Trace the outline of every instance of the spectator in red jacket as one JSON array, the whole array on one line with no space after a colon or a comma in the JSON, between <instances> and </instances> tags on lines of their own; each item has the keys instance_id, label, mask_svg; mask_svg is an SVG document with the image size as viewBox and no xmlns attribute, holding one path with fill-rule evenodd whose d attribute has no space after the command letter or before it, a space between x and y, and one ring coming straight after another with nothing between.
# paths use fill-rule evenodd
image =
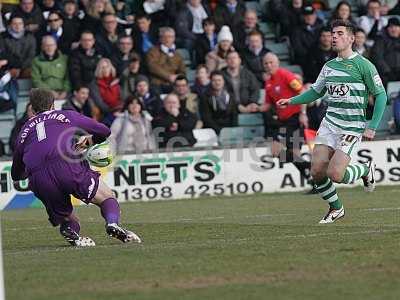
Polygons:
<instances>
[{"instance_id":1,"label":"spectator in red jacket","mask_svg":"<svg viewBox=\"0 0 400 300\"><path fill-rule=\"evenodd\" d=\"M116 70L109 59L103 57L98 63L95 72L95 78L89 86L91 96L95 103L100 109L104 117L103 121L106 125L110 125L114 119L114 113L119 112L122 107L121 95L121 91L120 87L119 80L116 76Z\"/></svg>"}]
</instances>

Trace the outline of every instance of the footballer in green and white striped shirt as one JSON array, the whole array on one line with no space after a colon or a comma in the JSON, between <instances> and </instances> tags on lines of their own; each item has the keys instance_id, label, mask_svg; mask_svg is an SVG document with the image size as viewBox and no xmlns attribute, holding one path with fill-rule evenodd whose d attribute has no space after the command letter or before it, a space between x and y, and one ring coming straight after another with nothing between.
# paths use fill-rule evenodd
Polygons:
<instances>
[{"instance_id":1,"label":"footballer in green and white striped shirt","mask_svg":"<svg viewBox=\"0 0 400 300\"><path fill-rule=\"evenodd\" d=\"M375 187L375 163L371 160L368 165L360 164L350 164L351 159L363 137L369 140L373 139L385 109L387 98L381 79L374 65L368 60L352 50L354 39L355 27L350 22L339 20L332 23L332 49L338 53L337 58L328 61L323 67L316 81L307 92L292 98L279 100L277 105L298 104L308 104L320 98L326 94L328 107L326 114L319 128L312 156L311 173L317 190L323 199L329 202L330 208L328 212L321 220L320 224L332 223L343 217L345 213L344 208L338 196L333 182L350 184L361 178L364 183L365 190L369 192L373 191ZM367 122L365 112L370 95L375 97L375 105L372 120Z\"/></svg>"}]
</instances>

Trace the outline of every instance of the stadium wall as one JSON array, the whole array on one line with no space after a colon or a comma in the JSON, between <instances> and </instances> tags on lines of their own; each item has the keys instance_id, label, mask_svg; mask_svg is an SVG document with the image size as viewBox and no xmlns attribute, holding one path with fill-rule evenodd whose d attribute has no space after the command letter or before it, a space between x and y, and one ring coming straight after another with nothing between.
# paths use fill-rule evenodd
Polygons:
<instances>
[{"instance_id":1,"label":"stadium wall","mask_svg":"<svg viewBox=\"0 0 400 300\"><path fill-rule=\"evenodd\" d=\"M201 196L227 196L238 194L285 192L302 190L309 187L291 163L279 163L278 159L271 157L269 147L257 147L245 148L171 152L137 155L126 155L116 158L113 167L100 170L103 178L112 188L120 202L163 200L200 197ZM381 185L392 185L400 183L400 140L388 140L362 143L354 160L360 162L365 162L373 156L377 164L377 183ZM42 205L28 189L28 181L21 181L14 187L10 175L11 161L0 162L0 210L33 207L38 207ZM304 157L309 158L308 150L304 147ZM80 201L73 199L74 204L79 205Z\"/></svg>"}]
</instances>

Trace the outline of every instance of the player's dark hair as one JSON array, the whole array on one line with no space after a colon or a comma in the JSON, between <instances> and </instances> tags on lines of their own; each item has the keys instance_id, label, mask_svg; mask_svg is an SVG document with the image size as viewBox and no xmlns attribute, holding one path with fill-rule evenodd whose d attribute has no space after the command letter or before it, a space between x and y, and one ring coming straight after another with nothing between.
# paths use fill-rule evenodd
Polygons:
<instances>
[{"instance_id":1,"label":"player's dark hair","mask_svg":"<svg viewBox=\"0 0 400 300\"><path fill-rule=\"evenodd\" d=\"M342 26L346 28L347 31L353 35L355 34L356 30L356 26L351 22L346 20L342 20L338 19L338 20L333 21L331 25L331 30L335 29L334 28Z\"/></svg>"},{"instance_id":2,"label":"player's dark hair","mask_svg":"<svg viewBox=\"0 0 400 300\"><path fill-rule=\"evenodd\" d=\"M49 110L53 106L54 100L54 96L51 90L42 88L33 88L30 93L30 102L35 113L40 113Z\"/></svg>"}]
</instances>

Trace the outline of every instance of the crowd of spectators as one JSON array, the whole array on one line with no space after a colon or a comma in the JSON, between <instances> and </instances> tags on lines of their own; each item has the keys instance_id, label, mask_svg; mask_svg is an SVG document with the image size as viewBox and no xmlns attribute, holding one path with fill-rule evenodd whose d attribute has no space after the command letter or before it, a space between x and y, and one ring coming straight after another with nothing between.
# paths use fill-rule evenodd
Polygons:
<instances>
[{"instance_id":1,"label":"crowd of spectators","mask_svg":"<svg viewBox=\"0 0 400 300\"><path fill-rule=\"evenodd\" d=\"M280 28L276 40L288 42L291 54L290 63L301 66L302 74L294 74L279 65L279 58L268 49L269 43L260 27L260 15L256 10L246 8L246 2L241 0L206 1L202 0L63 0L15 0L15 4L3 4L0 25L0 112L14 107L18 93L17 79L30 78L33 86L51 89L56 99L65 100L63 108L76 110L111 127L114 147L117 152L153 150L157 147L178 146L190 146L196 143L192 130L200 128L213 128L218 135L222 128L236 126L240 113L261 113L265 115L267 134L274 121L289 122L300 128L309 126L306 110L298 107L289 111L281 111L272 104L286 93L296 95L315 80L323 64L336 56L331 49L330 23L336 19L348 20L358 26L354 50L373 61L385 82L400 80L400 21L397 17L388 18L384 16L400 14L400 1L361 0L349 2L341 1L334 7L329 7L329 1L317 0L270 0L263 9L263 18ZM187 74L195 69L195 79L191 86ZM265 100L260 101L260 89L265 89ZM355 2L358 6L359 16L352 12ZM182 56L181 47L189 53L187 58Z\"/></svg>"}]
</instances>

